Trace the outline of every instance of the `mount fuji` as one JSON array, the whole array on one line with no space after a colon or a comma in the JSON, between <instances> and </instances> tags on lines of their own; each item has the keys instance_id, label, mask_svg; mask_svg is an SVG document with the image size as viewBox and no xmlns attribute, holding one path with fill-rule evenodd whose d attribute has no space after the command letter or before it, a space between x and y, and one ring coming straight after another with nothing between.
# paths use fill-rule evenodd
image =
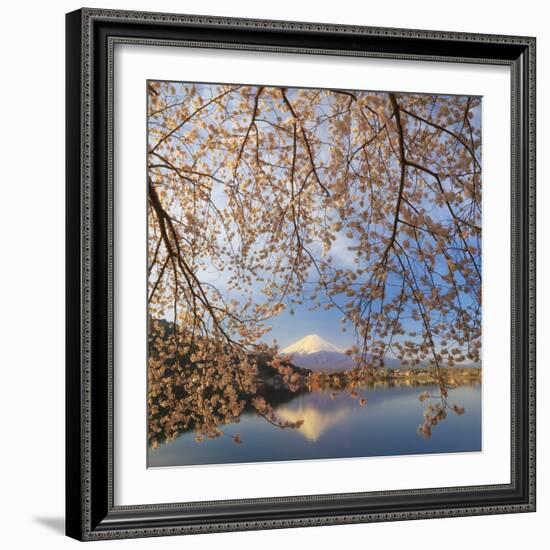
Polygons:
<instances>
[{"instance_id":1,"label":"mount fuji","mask_svg":"<svg viewBox=\"0 0 550 550\"><path fill-rule=\"evenodd\" d=\"M339 348L315 334L311 334L304 337L293 344L281 350L282 355L292 356L292 361L295 365L308 368L312 370L332 372L346 370L354 366L352 358L345 354L345 350Z\"/></svg>"}]
</instances>

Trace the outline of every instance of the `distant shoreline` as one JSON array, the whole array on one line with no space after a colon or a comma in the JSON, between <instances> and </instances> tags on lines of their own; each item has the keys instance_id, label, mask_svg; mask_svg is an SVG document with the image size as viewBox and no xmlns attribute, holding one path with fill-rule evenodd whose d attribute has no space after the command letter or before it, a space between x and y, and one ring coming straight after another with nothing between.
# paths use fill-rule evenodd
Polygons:
<instances>
[{"instance_id":1,"label":"distant shoreline","mask_svg":"<svg viewBox=\"0 0 550 550\"><path fill-rule=\"evenodd\" d=\"M346 386L352 379L360 383L397 383L402 382L408 385L416 385L439 384L440 377L449 386L458 386L473 383L481 383L482 379L482 369L479 367L441 367L438 369L432 367L418 368L414 368L400 367L402 368L384 369L375 369L367 374L357 377L348 371L329 373L313 373L309 376L313 379L317 378L328 381L332 384L339 386Z\"/></svg>"},{"instance_id":2,"label":"distant shoreline","mask_svg":"<svg viewBox=\"0 0 550 550\"><path fill-rule=\"evenodd\" d=\"M346 371L324 372L316 371L288 364L299 376L299 380L294 381L297 387L292 392L283 378L280 374L264 372L261 377L261 387L269 392L293 393L297 390L309 392L323 388L332 389L344 389L351 386L368 386L385 385L408 386L438 385L442 380L449 388L473 384L480 384L482 380L482 369L478 367L442 367L438 369L431 367L417 367L413 368L403 367L388 369L374 369L367 373L363 373L350 370Z\"/></svg>"}]
</instances>

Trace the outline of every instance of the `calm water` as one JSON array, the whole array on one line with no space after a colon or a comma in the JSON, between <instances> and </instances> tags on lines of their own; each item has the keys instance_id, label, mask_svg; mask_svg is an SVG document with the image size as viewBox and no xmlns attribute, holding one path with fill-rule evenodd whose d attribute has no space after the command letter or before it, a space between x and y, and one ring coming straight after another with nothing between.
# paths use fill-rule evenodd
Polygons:
<instances>
[{"instance_id":1,"label":"calm water","mask_svg":"<svg viewBox=\"0 0 550 550\"><path fill-rule=\"evenodd\" d=\"M449 411L447 418L433 428L432 436L428 441L417 433L426 404L419 402L418 397L422 391L436 391L435 387L426 386L410 387L379 387L362 392L368 401L366 407L360 407L358 401L342 391L332 400L329 392L315 392L297 396L287 403L277 406L276 411L280 418L291 421L303 419L305 423L298 429L281 429L273 426L255 413L244 413L239 424L227 425L224 429L227 433L240 434L243 444L237 445L231 438L223 436L200 443L195 442L193 433L184 433L174 441L154 450L149 449L148 466L152 467L306 459L338 458L481 451L481 385L459 387L449 392L449 403L465 407L465 415L459 416Z\"/></svg>"}]
</instances>

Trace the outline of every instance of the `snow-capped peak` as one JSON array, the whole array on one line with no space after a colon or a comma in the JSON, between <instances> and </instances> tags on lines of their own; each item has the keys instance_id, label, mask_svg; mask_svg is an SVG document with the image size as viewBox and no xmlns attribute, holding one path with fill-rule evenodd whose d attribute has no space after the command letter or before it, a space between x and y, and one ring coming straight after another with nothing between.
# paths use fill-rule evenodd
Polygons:
<instances>
[{"instance_id":1,"label":"snow-capped peak","mask_svg":"<svg viewBox=\"0 0 550 550\"><path fill-rule=\"evenodd\" d=\"M316 334L312 334L306 336L293 344L281 350L281 353L290 354L301 354L306 355L324 351L340 353L344 353L344 350L341 349L328 342Z\"/></svg>"}]
</instances>

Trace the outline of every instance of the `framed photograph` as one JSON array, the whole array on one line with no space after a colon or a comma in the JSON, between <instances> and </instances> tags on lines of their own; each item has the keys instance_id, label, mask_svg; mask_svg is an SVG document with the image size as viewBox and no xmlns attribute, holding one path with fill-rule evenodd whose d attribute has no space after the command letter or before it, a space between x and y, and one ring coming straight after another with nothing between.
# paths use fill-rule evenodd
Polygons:
<instances>
[{"instance_id":1,"label":"framed photograph","mask_svg":"<svg viewBox=\"0 0 550 550\"><path fill-rule=\"evenodd\" d=\"M67 14L67 441L66 530L70 537L88 540L535 511L535 38L86 9Z\"/></svg>"}]
</instances>

